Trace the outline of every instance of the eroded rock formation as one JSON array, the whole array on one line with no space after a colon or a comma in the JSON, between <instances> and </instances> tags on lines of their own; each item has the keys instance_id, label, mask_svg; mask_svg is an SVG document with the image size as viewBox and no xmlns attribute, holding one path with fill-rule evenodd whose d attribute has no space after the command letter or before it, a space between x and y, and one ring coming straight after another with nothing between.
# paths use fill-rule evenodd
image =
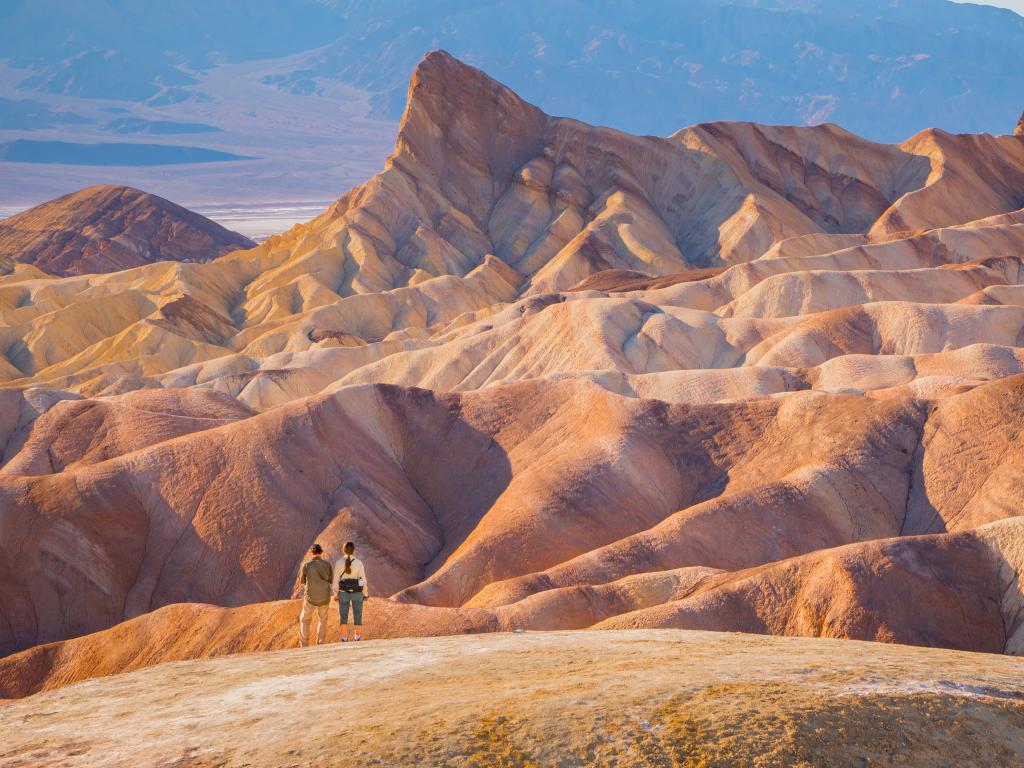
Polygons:
<instances>
[{"instance_id":1,"label":"eroded rock formation","mask_svg":"<svg viewBox=\"0 0 1024 768\"><path fill-rule=\"evenodd\" d=\"M1012 136L962 136L929 129L897 146L871 144L833 126L795 128L719 123L690 127L668 138L636 137L544 114L477 70L436 51L417 68L396 148L385 169L308 224L210 263L157 263L109 275L54 278L25 263L0 270L0 446L0 650L19 653L0 663L0 679L10 696L156 661L289 646L300 563L313 540L335 553L352 538L375 574L373 610L381 637L522 628L673 627L864 639L1018 654L1024 652L1024 526L1019 437L1024 426L1024 144Z\"/></svg>"},{"instance_id":2,"label":"eroded rock formation","mask_svg":"<svg viewBox=\"0 0 1024 768\"><path fill-rule=\"evenodd\" d=\"M157 196L127 187L103 185L86 188L0 221L0 256L33 265L46 274L71 275L112 272L159 261L206 262L235 249L253 247L252 241L202 216Z\"/></svg>"}]
</instances>

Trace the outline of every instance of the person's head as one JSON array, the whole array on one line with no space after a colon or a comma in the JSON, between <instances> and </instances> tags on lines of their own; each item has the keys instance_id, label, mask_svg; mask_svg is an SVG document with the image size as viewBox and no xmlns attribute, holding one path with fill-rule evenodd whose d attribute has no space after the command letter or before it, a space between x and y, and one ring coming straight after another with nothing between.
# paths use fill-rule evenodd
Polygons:
<instances>
[{"instance_id":1,"label":"person's head","mask_svg":"<svg viewBox=\"0 0 1024 768\"><path fill-rule=\"evenodd\" d=\"M355 547L354 543L350 541L345 544L344 549L344 553L348 556L353 555L355 551Z\"/></svg>"},{"instance_id":2,"label":"person's head","mask_svg":"<svg viewBox=\"0 0 1024 768\"><path fill-rule=\"evenodd\" d=\"M323 552L322 546L317 543L314 543L309 550L311 554L315 557L321 557Z\"/></svg>"}]
</instances>

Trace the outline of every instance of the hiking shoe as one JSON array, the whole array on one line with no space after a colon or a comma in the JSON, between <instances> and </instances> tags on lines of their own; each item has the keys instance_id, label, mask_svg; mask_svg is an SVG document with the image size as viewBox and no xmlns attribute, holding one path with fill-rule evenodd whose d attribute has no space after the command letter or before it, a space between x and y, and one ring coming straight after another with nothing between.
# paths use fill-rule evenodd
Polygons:
<instances>
[{"instance_id":1,"label":"hiking shoe","mask_svg":"<svg viewBox=\"0 0 1024 768\"><path fill-rule=\"evenodd\" d=\"M354 641L360 641L361 639L361 638L358 634L354 636Z\"/></svg>"}]
</instances>

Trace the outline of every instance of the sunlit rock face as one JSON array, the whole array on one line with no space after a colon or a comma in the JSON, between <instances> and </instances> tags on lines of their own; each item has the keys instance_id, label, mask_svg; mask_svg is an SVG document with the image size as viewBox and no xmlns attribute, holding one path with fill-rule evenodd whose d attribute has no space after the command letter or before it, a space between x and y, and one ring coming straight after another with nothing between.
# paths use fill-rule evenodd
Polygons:
<instances>
[{"instance_id":1,"label":"sunlit rock face","mask_svg":"<svg viewBox=\"0 0 1024 768\"><path fill-rule=\"evenodd\" d=\"M55 275L71 275L114 272L158 261L209 261L232 250L253 247L253 242L197 214L159 197L126 187L106 185L90 187L0 221L0 257L35 266L42 272Z\"/></svg>"},{"instance_id":2,"label":"sunlit rock face","mask_svg":"<svg viewBox=\"0 0 1024 768\"><path fill-rule=\"evenodd\" d=\"M684 628L859 639L1012 654L1024 652L1024 529L1020 446L1024 401L1024 143L1014 136L954 135L931 128L898 145L876 145L829 124L809 129L719 122L686 128L667 138L639 137L546 115L479 71L435 51L415 71L397 144L386 168L308 224L205 263L158 262L102 275L52 276L13 252L0 273L0 650L19 653L0 663L0 680L11 696L154 662L292 646L299 565L315 540L333 556L354 539L372 575L378 638L516 629Z\"/></svg>"},{"instance_id":3,"label":"sunlit rock face","mask_svg":"<svg viewBox=\"0 0 1024 768\"><path fill-rule=\"evenodd\" d=\"M114 754L123 765L187 764L269 768L330 762L337 753L338 719L309 716L306 707L280 705L315 681L317 702L332 711L356 708L361 726L346 731L346 756L376 765L622 765L649 768L673 764L744 765L855 765L914 746L914 766L1019 764L1022 758L1019 660L945 650L847 641L702 632L649 630L508 633L366 642L273 653L249 653L163 665L6 703L0 709L6 759L23 762L44 755L49 763L106 766ZM210 606L195 607L203 624L182 624L185 611L176 606L158 611L167 643L177 645L188 632L228 636L244 621L266 622L270 613L230 617ZM276 612L291 632L297 606L286 602ZM53 653L60 666L71 659L65 653ZM126 634L116 639L129 646L135 638ZM937 725L955 723L955 735Z\"/></svg>"}]
</instances>

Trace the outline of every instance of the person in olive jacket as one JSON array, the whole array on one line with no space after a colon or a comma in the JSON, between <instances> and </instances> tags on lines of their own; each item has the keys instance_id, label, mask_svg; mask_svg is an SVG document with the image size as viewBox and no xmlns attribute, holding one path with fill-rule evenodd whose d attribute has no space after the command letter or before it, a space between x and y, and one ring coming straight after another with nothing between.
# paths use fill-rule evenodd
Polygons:
<instances>
[{"instance_id":1,"label":"person in olive jacket","mask_svg":"<svg viewBox=\"0 0 1024 768\"><path fill-rule=\"evenodd\" d=\"M306 587L299 622L300 646L305 647L309 645L310 627L313 614L316 613L318 620L317 643L323 644L326 638L329 607L332 599L333 569L330 563L323 559L323 549L319 544L315 544L309 549L312 556L301 568L301 583Z\"/></svg>"}]
</instances>

